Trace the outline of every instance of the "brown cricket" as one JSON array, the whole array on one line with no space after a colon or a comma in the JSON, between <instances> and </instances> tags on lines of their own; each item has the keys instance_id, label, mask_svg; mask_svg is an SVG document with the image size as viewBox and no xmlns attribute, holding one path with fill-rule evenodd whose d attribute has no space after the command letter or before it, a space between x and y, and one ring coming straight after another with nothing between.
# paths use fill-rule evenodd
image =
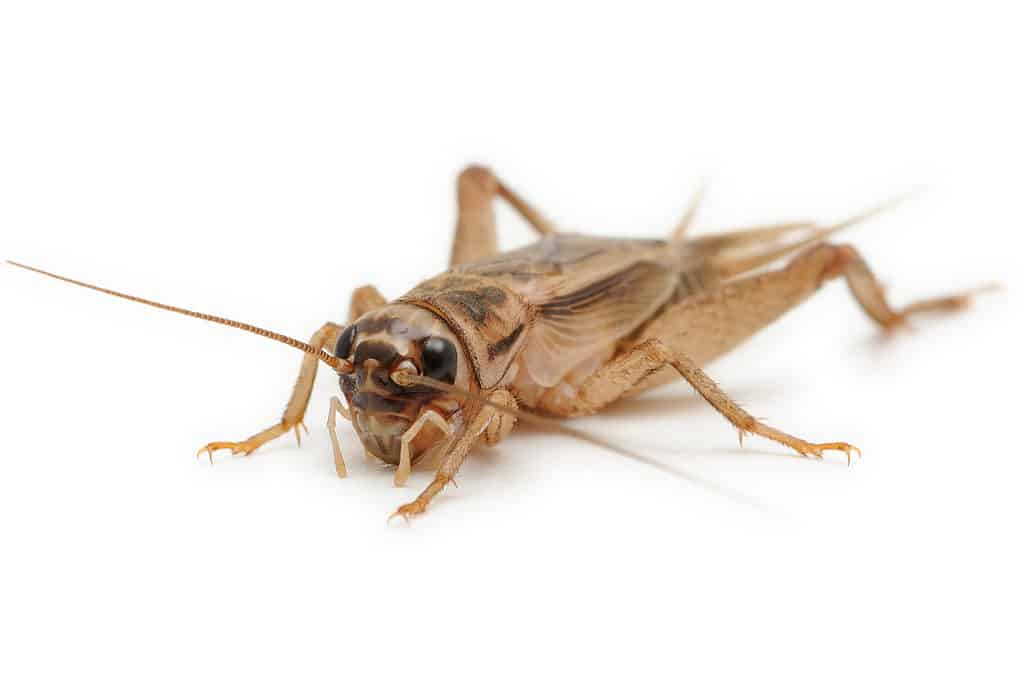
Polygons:
<instances>
[{"instance_id":1,"label":"brown cricket","mask_svg":"<svg viewBox=\"0 0 1023 683\"><path fill-rule=\"evenodd\" d=\"M763 424L740 407L701 369L810 297L825 283L842 276L864 312L885 329L897 328L918 312L961 310L979 290L920 301L896 310L889 305L881 285L855 248L826 241L832 234L874 215L891 203L828 227L808 222L783 223L687 239L701 196L696 194L670 239L614 239L562 233L486 168L471 165L457 180L458 216L449 270L420 284L391 303L371 285L353 292L346 326L328 321L311 336L308 343L235 321L149 301L12 262L16 266L119 297L257 333L305 351L296 383L280 422L240 442L214 441L199 449L210 456L220 448L245 455L293 429L299 435L320 360L337 371L345 403L333 397L327 422L337 473L344 478L347 471L334 428L338 413L351 422L368 456L395 466L394 485L403 486L413 465L435 465L436 477L416 498L393 513L407 518L423 513L432 499L453 479L474 445L494 445L508 435L517 419L545 422L595 413L610 404L681 377L743 435L750 433L774 440L806 456L822 457L828 449L850 455L860 451L845 441L814 443ZM542 237L530 246L499 254L493 202L498 196L509 202ZM771 271L768 266L791 255L788 265Z\"/></svg>"}]
</instances>

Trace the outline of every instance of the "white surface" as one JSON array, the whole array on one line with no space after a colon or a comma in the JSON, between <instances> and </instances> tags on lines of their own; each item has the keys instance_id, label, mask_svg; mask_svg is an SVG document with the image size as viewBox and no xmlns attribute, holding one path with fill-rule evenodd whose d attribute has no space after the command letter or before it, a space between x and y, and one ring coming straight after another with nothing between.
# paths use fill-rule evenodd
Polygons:
<instances>
[{"instance_id":1,"label":"white surface","mask_svg":"<svg viewBox=\"0 0 1023 683\"><path fill-rule=\"evenodd\" d=\"M1018 433L1021 261L1018 21L973 3L961 15L914 7L726 6L711 2L669 13L633 4L619 10L440 7L373 10L304 3L6 4L0 16L0 255L179 305L220 313L303 337L346 310L352 288L371 281L393 297L444 267L454 218L453 177L469 161L486 162L562 225L601 234L657 236L668 232L701 176L712 183L699 231L798 217L840 218L898 192L926 185L920 199L843 237L861 247L897 302L997 279L1009 287L960 317L920 320L917 331L884 342L837 283L710 371L754 413L812 439L848 439L864 449L861 464L807 462L755 437L740 452L733 429L678 385L577 424L722 488L715 492L596 447L528 430L468 463L458 482L413 526L385 525L386 516L428 482L429 473L415 473L407 489L392 488L390 472L366 465L352 433L343 432L351 477L335 478L322 421L335 381L320 376L301 449L288 436L247 460L221 455L213 467L192 455L207 440L242 438L278 419L299 362L295 352L256 337L132 305L4 267L0 271L3 342L0 609L3 680L522 680L860 680L868 678L1018 680L1020 487L1023 477ZM528 241L527 228L502 207L504 245Z\"/></svg>"}]
</instances>

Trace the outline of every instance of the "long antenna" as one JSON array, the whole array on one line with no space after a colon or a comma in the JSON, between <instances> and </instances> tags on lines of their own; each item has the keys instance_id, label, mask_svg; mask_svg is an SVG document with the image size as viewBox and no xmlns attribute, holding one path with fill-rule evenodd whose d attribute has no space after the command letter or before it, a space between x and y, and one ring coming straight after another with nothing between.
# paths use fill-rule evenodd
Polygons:
<instances>
[{"instance_id":1,"label":"long antenna","mask_svg":"<svg viewBox=\"0 0 1023 683\"><path fill-rule=\"evenodd\" d=\"M347 371L347 364L331 355L306 343L279 333L234 320L165 304L123 293L56 274L31 266L8 260L7 264L71 284L156 308L243 330L283 343L312 355L339 372Z\"/></svg>"}]
</instances>

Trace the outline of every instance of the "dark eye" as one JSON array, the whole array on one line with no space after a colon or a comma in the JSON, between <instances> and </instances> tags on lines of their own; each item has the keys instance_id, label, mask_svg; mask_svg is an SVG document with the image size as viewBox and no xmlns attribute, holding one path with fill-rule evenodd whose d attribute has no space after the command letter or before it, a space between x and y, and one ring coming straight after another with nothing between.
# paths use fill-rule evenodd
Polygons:
<instances>
[{"instance_id":1,"label":"dark eye","mask_svg":"<svg viewBox=\"0 0 1023 683\"><path fill-rule=\"evenodd\" d=\"M423 341L421 355L424 375L442 382L453 383L455 378L457 367L457 352L451 341L438 337L428 337Z\"/></svg>"},{"instance_id":2,"label":"dark eye","mask_svg":"<svg viewBox=\"0 0 1023 683\"><path fill-rule=\"evenodd\" d=\"M344 330L338 338L335 348L335 357L342 359L347 359L351 354L353 342L357 331L355 325L351 325Z\"/></svg>"}]
</instances>

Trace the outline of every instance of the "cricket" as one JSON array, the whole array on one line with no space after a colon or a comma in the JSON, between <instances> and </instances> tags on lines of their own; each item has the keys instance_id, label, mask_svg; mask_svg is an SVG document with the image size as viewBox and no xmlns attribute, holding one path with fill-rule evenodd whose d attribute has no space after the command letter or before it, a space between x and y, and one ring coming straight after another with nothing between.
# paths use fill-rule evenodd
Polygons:
<instances>
[{"instance_id":1,"label":"cricket","mask_svg":"<svg viewBox=\"0 0 1023 683\"><path fill-rule=\"evenodd\" d=\"M958 311L989 286L892 308L881 285L855 247L830 241L833 235L894 206L896 200L831 225L802 221L759 226L696 237L688 235L703 192L694 194L675 230L665 239L617 239L562 232L486 167L469 165L457 178L457 220L448 270L391 301L370 285L352 293L346 323L325 322L306 342L237 321L151 301L9 261L10 265L128 300L258 334L304 351L296 383L279 422L241 441L213 441L198 451L211 459L219 450L245 456L292 430L299 441L320 362L336 373L342 397L331 398L327 426L337 475L345 478L347 470L336 432L338 415L351 423L368 457L394 467L394 485L404 486L413 467L435 468L435 477L417 497L390 515L407 519L423 514L434 497L452 482L473 448L500 443L520 420L555 426L566 418L595 414L610 404L682 378L743 437L753 433L809 457L822 458L830 450L850 458L860 450L845 441L811 441L767 425L746 412L702 369L805 301L828 282L842 277L862 310L884 330L896 330L917 314ZM540 237L530 246L499 253L494 205L499 198L514 208Z\"/></svg>"}]
</instances>

